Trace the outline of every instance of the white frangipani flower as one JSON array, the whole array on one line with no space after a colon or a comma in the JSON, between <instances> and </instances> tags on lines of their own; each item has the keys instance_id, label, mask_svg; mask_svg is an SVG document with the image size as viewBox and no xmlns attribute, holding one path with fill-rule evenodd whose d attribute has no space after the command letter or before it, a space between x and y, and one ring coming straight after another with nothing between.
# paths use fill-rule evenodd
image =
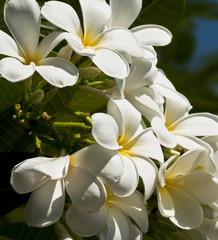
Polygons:
<instances>
[{"instance_id":1,"label":"white frangipani flower","mask_svg":"<svg viewBox=\"0 0 218 240\"><path fill-rule=\"evenodd\" d=\"M113 194L107 186L107 198L104 205L102 207L98 212L89 213L85 213L76 208L72 205L67 211L66 215L66 219L67 223L72 230L76 233L82 236L86 237L95 235L98 233L101 240L115 240L119 239L132 240L137 240L142 239L142 233L139 231L147 232L148 228L148 218L146 209L142 195L137 191L133 192L130 196L124 197L118 197ZM140 230L130 221L129 217L131 217L136 223L139 226Z\"/></svg>"},{"instance_id":2,"label":"white frangipani flower","mask_svg":"<svg viewBox=\"0 0 218 240\"><path fill-rule=\"evenodd\" d=\"M44 227L52 224L60 218L63 210L65 199L65 187L75 208L80 209L85 212L91 212L98 211L104 203L106 199L106 191L103 184L98 175L103 177L106 183L116 182L123 173L122 162L116 159L116 161L108 159L105 162L103 158L99 164L99 159L91 157L84 159L80 156L82 149L81 150L70 156L55 158L38 157L26 160L18 164L12 169L11 178L11 184L15 191L21 194L32 192L25 210L25 218L28 225L39 227ZM80 163L77 158L82 161Z\"/></svg>"},{"instance_id":3,"label":"white frangipani flower","mask_svg":"<svg viewBox=\"0 0 218 240\"><path fill-rule=\"evenodd\" d=\"M81 6L83 17L84 33L82 30L78 16L74 9L68 4L56 1L50 1L45 3L41 10L42 15L50 22L69 33L65 38L74 51L80 55L90 57L94 64L106 74L113 77L122 78L127 76L129 72L129 65L119 52L125 52L132 56L143 57L143 51L134 35L128 30L124 28L112 28L105 31L105 26L110 18L111 14L111 9L105 0L79 0Z\"/></svg>"},{"instance_id":4,"label":"white frangipani flower","mask_svg":"<svg viewBox=\"0 0 218 240\"><path fill-rule=\"evenodd\" d=\"M134 192L138 184L139 175L142 179L145 187L145 198L148 199L152 193L156 185L156 179L157 173L156 166L150 158L156 159L161 162L163 162L163 156L160 144L150 129L144 129L141 125L141 114L125 99L116 100L110 99L108 103L108 114L98 113L92 115L92 135L97 143L101 148L102 154L104 153L110 152L115 154L117 158L121 158L124 166L124 172L120 179L114 184L110 185L111 189L116 196L126 196Z\"/></svg>"},{"instance_id":5,"label":"white frangipani flower","mask_svg":"<svg viewBox=\"0 0 218 240\"><path fill-rule=\"evenodd\" d=\"M32 76L36 70L46 81L47 81L52 85L59 87L63 87L73 85L75 84L78 78L78 72L73 64L63 59L51 57L45 58L52 50L55 46L63 40L64 33L54 32L46 36L39 44L40 26L41 22L40 9L38 3L34 0L9 0L5 2L4 11L4 19L14 39L7 34L0 30L0 54L6 55L10 57L3 58L0 62L0 72L1 76L12 82L16 82L24 80Z\"/></svg>"},{"instance_id":6,"label":"white frangipani flower","mask_svg":"<svg viewBox=\"0 0 218 240\"><path fill-rule=\"evenodd\" d=\"M139 42L144 51L144 58L151 60L152 62L156 64L157 60L155 51L153 46L164 46L170 43L172 38L172 35L169 30L162 26L159 25L149 24L133 27L131 30ZM136 19L140 12L142 7L142 0L110 0L110 4L112 11L111 15L110 20L107 26L108 28L121 27L129 28Z\"/></svg>"},{"instance_id":7,"label":"white frangipani flower","mask_svg":"<svg viewBox=\"0 0 218 240\"><path fill-rule=\"evenodd\" d=\"M214 163L211 159L207 150L199 149L193 149L185 153L175 161L173 156L162 165L159 171L159 180L157 189L158 201L158 206L162 215L169 218L176 226L185 229L192 229L197 228L202 224L204 217L203 209L201 205L208 205L217 200L218 184L214 177L216 170Z\"/></svg>"}]
</instances>

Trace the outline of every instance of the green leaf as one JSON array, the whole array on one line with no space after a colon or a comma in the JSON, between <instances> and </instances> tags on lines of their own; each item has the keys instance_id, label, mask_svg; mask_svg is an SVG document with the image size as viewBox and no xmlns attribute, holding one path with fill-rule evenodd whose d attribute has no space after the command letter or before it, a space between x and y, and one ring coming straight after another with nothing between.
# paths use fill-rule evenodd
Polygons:
<instances>
[{"instance_id":1,"label":"green leaf","mask_svg":"<svg viewBox=\"0 0 218 240\"><path fill-rule=\"evenodd\" d=\"M177 25L183 14L185 5L185 0L143 0L143 5L142 10L138 17L134 23L134 27L135 26L146 24L158 24L164 26L170 30L173 30L176 25Z\"/></svg>"},{"instance_id":2,"label":"green leaf","mask_svg":"<svg viewBox=\"0 0 218 240\"><path fill-rule=\"evenodd\" d=\"M12 224L2 225L0 228L0 239L20 240L45 240L57 240L57 236L56 235L53 226L48 227L44 228L39 228L29 227L24 223L14 223L16 224Z\"/></svg>"},{"instance_id":3,"label":"green leaf","mask_svg":"<svg viewBox=\"0 0 218 240\"><path fill-rule=\"evenodd\" d=\"M61 116L63 122L64 120L63 115L69 115L69 113L72 113L76 111L92 113L100 111L106 107L107 101L103 98L89 91L83 89L81 90L78 88L70 87L66 87L68 88L58 89L57 94L45 105L44 109L48 114L53 116L57 118L57 117ZM74 122L75 119L70 120Z\"/></svg>"},{"instance_id":4,"label":"green leaf","mask_svg":"<svg viewBox=\"0 0 218 240\"><path fill-rule=\"evenodd\" d=\"M0 78L0 114L12 106L19 101L20 98L22 94L22 90L21 85L20 83L12 83L6 80L7 79Z\"/></svg>"}]
</instances>

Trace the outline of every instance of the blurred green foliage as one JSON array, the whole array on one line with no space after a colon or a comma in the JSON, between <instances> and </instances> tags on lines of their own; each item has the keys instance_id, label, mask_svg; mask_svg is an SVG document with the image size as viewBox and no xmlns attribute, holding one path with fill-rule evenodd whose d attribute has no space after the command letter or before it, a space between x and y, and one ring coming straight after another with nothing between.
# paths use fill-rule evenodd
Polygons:
<instances>
[{"instance_id":1,"label":"blurred green foliage","mask_svg":"<svg viewBox=\"0 0 218 240\"><path fill-rule=\"evenodd\" d=\"M192 58L195 53L197 41L194 32L197 26L194 19L198 18L202 21L207 20L212 20L217 21L217 27L214 31L214 37L218 39L218 2L213 1L213 2L201 0L196 1L190 0L186 0L186 7L182 18L178 25L173 30L173 39L170 45L156 49L159 54L159 60L158 67L162 69L175 86L178 91L188 98L193 107L192 112L209 112L214 114L218 114L218 49L212 54L207 54L198 60L196 63L192 64ZM195 67L190 68L190 65Z\"/></svg>"}]
</instances>

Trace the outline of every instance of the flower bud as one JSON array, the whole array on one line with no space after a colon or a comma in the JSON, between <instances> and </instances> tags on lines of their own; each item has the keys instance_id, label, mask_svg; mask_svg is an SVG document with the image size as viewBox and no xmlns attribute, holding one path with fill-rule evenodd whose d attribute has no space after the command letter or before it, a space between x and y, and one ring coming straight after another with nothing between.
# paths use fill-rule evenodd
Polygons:
<instances>
[{"instance_id":1,"label":"flower bud","mask_svg":"<svg viewBox=\"0 0 218 240\"><path fill-rule=\"evenodd\" d=\"M40 89L39 89L35 91L31 96L29 100L29 103L33 104L37 104L41 102L44 97L44 91Z\"/></svg>"}]
</instances>

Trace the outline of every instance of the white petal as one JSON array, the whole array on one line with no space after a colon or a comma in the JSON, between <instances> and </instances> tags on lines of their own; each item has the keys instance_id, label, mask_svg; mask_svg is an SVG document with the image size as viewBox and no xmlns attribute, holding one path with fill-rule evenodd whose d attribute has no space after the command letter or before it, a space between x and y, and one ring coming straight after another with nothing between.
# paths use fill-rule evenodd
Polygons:
<instances>
[{"instance_id":1,"label":"white petal","mask_svg":"<svg viewBox=\"0 0 218 240\"><path fill-rule=\"evenodd\" d=\"M129 73L129 66L125 59L120 55L114 51L107 49L97 49L96 51L96 55L94 56L90 56L90 57L96 66L105 73L105 74L115 78L121 78L119 79L126 78Z\"/></svg>"},{"instance_id":2,"label":"white petal","mask_svg":"<svg viewBox=\"0 0 218 240\"><path fill-rule=\"evenodd\" d=\"M158 87L158 91L165 97L166 97L165 117L166 121L165 120L165 124L167 127L169 126L179 119L188 114L188 113L192 107L186 98L181 94L173 90L168 89L166 88L162 88L159 86Z\"/></svg>"},{"instance_id":3,"label":"white petal","mask_svg":"<svg viewBox=\"0 0 218 240\"><path fill-rule=\"evenodd\" d=\"M18 164L12 169L10 182L13 188L19 193L26 193L30 192L34 190L49 180L48 176L44 176L46 175L35 170L34 171L34 167L43 162L50 160L50 158L37 157L35 158L28 159Z\"/></svg>"},{"instance_id":4,"label":"white petal","mask_svg":"<svg viewBox=\"0 0 218 240\"><path fill-rule=\"evenodd\" d=\"M203 211L201 205L193 198L189 195L184 192L179 190L180 189L173 188L168 186L167 189L172 198L175 210L175 215L174 217L170 217L170 220L176 225L181 228L186 229L191 229L199 227L202 224L203 220Z\"/></svg>"},{"instance_id":5,"label":"white petal","mask_svg":"<svg viewBox=\"0 0 218 240\"><path fill-rule=\"evenodd\" d=\"M129 218L121 211L117 207L113 206L110 206L110 210L109 215L107 220L107 224L106 237L107 240L130 239L130 234L131 224Z\"/></svg>"},{"instance_id":6,"label":"white petal","mask_svg":"<svg viewBox=\"0 0 218 240\"><path fill-rule=\"evenodd\" d=\"M196 170L205 172L205 171L214 175L215 167L214 163L210 156L208 151L203 149L192 149L194 150L190 150L185 153L171 166L170 167L167 171L167 175L171 178L173 178L177 176L187 175Z\"/></svg>"},{"instance_id":7,"label":"white petal","mask_svg":"<svg viewBox=\"0 0 218 240\"><path fill-rule=\"evenodd\" d=\"M174 133L175 140L176 138L177 145L178 145L185 149L192 149L197 148L202 149L206 149L211 153L209 154L213 155L213 150L210 145L205 142L199 138L193 136L189 136L175 135Z\"/></svg>"},{"instance_id":8,"label":"white petal","mask_svg":"<svg viewBox=\"0 0 218 240\"><path fill-rule=\"evenodd\" d=\"M72 230L74 232L82 236L88 237L91 236L95 235L101 231L105 225L107 221L108 215L108 208L105 204L98 212L94 213L86 213L81 211L77 208L72 205L71 206L67 211L66 214L66 219L67 223Z\"/></svg>"},{"instance_id":9,"label":"white petal","mask_svg":"<svg viewBox=\"0 0 218 240\"><path fill-rule=\"evenodd\" d=\"M81 211L90 212L97 212L102 206L106 200L106 191L102 182L94 175L93 175L89 172L79 167L76 167L71 165L69 169L69 171L66 178L65 177L66 185L66 189L71 199L72 203L75 207Z\"/></svg>"},{"instance_id":10,"label":"white petal","mask_svg":"<svg viewBox=\"0 0 218 240\"><path fill-rule=\"evenodd\" d=\"M70 60L71 56L73 52L73 49L68 45L66 45L60 49L57 55L57 57L62 58L68 60Z\"/></svg>"},{"instance_id":11,"label":"white petal","mask_svg":"<svg viewBox=\"0 0 218 240\"><path fill-rule=\"evenodd\" d=\"M104 183L109 185L114 183L118 181L123 173L124 169L123 168L123 162L121 157L118 152L119 151L113 151L103 148L97 144L92 144L94 145L89 146L78 151L71 156L71 158L72 164L80 167L88 171L94 175L100 177L103 181Z\"/></svg>"},{"instance_id":12,"label":"white petal","mask_svg":"<svg viewBox=\"0 0 218 240\"><path fill-rule=\"evenodd\" d=\"M0 43L1 41L0 48L0 54L1 54L17 58L21 60L24 59L19 55L22 54L19 49L16 43L13 38L12 38L7 34L4 32L0 30Z\"/></svg>"},{"instance_id":13,"label":"white petal","mask_svg":"<svg viewBox=\"0 0 218 240\"><path fill-rule=\"evenodd\" d=\"M78 76L78 72L75 66L67 60L59 58L55 58L51 57L52 58L47 58L42 60L38 63L39 65L40 66L36 66L36 71L48 82L52 85L60 88L73 85L77 82Z\"/></svg>"},{"instance_id":14,"label":"white petal","mask_svg":"<svg viewBox=\"0 0 218 240\"><path fill-rule=\"evenodd\" d=\"M123 197L128 196L134 192L135 191L138 184L139 177L138 174L136 167L134 163L129 156L122 154L122 152L121 151L122 160L123 158L124 171L121 177L117 182L112 185L111 186L111 191L117 196Z\"/></svg>"},{"instance_id":15,"label":"white petal","mask_svg":"<svg viewBox=\"0 0 218 240\"><path fill-rule=\"evenodd\" d=\"M100 32L104 30L104 28L108 21L111 15L111 9L109 5L107 4L105 0L91 0L93 1L87 0L79 0L82 10L83 17L84 33L84 42L88 44L88 43L96 37Z\"/></svg>"},{"instance_id":16,"label":"white petal","mask_svg":"<svg viewBox=\"0 0 218 240\"><path fill-rule=\"evenodd\" d=\"M136 191L134 193L127 197L118 197L114 195L108 199L115 205L122 210L122 212L126 214L134 220L143 232L147 232L148 228L148 217L146 207L144 203L144 199L141 194L140 192Z\"/></svg>"},{"instance_id":17,"label":"white petal","mask_svg":"<svg viewBox=\"0 0 218 240\"><path fill-rule=\"evenodd\" d=\"M130 103L125 99L110 99L108 102L107 112L115 119L118 126L118 129L119 133L117 137L119 136L119 141L118 141L121 146L130 140L134 135L138 129L140 125L141 121L141 115L139 111L135 109L131 103Z\"/></svg>"},{"instance_id":18,"label":"white petal","mask_svg":"<svg viewBox=\"0 0 218 240\"><path fill-rule=\"evenodd\" d=\"M133 58L133 61L131 65L130 73L126 79L126 86L125 88L127 91L135 88L139 88L143 86L148 86L152 84L155 79L157 73L157 69L151 62L146 59L142 58Z\"/></svg>"},{"instance_id":19,"label":"white petal","mask_svg":"<svg viewBox=\"0 0 218 240\"><path fill-rule=\"evenodd\" d=\"M41 160L43 160L33 167L33 169L39 172L45 174L43 175L49 176L51 180L55 180L64 178L66 176L68 169L70 158L70 156L64 156L66 157L52 158L45 158L44 160L42 156L41 159Z\"/></svg>"},{"instance_id":20,"label":"white petal","mask_svg":"<svg viewBox=\"0 0 218 240\"><path fill-rule=\"evenodd\" d=\"M176 91L175 87L174 86L171 81L167 78L164 72L160 69L158 69L158 71L157 76L155 80L155 84L160 85L169 89L175 90Z\"/></svg>"},{"instance_id":21,"label":"white petal","mask_svg":"<svg viewBox=\"0 0 218 240\"><path fill-rule=\"evenodd\" d=\"M42 39L42 40L38 46L37 51L41 58L39 59L42 59L46 57L61 41L70 36L72 36L72 34L70 34L62 32L55 32L51 33Z\"/></svg>"},{"instance_id":22,"label":"white petal","mask_svg":"<svg viewBox=\"0 0 218 240\"><path fill-rule=\"evenodd\" d=\"M184 191L190 195L194 198L201 204L207 205L212 203L218 199L217 195L218 193L218 183L217 183L213 180L213 176L211 174L204 172L198 171L192 173L188 175L177 178L176 184L180 187L180 189Z\"/></svg>"},{"instance_id":23,"label":"white petal","mask_svg":"<svg viewBox=\"0 0 218 240\"><path fill-rule=\"evenodd\" d=\"M40 13L40 9L38 3L34 0L27 0L23 1L17 0L10 0L5 3L4 13L5 21L10 31L21 48L27 56L32 57L38 44L40 29L41 20Z\"/></svg>"},{"instance_id":24,"label":"white petal","mask_svg":"<svg viewBox=\"0 0 218 240\"><path fill-rule=\"evenodd\" d=\"M142 5L142 1L140 0L122 0L116 1L118 0L110 0L110 5L112 9L112 13L110 21L109 27L116 27L116 26L128 28L134 21L138 15L141 9Z\"/></svg>"},{"instance_id":25,"label":"white petal","mask_svg":"<svg viewBox=\"0 0 218 240\"><path fill-rule=\"evenodd\" d=\"M211 136L203 137L202 140L207 143L210 144L211 147L213 148L214 152L218 151L218 135L214 136Z\"/></svg>"},{"instance_id":26,"label":"white petal","mask_svg":"<svg viewBox=\"0 0 218 240\"><path fill-rule=\"evenodd\" d=\"M130 239L135 240L143 240L143 236L141 231L133 224L131 224L131 235Z\"/></svg>"},{"instance_id":27,"label":"white petal","mask_svg":"<svg viewBox=\"0 0 218 240\"><path fill-rule=\"evenodd\" d=\"M143 158L144 156L147 157L153 158L161 162L163 162L163 155L161 147L157 139L150 129L146 129L140 134L125 145L123 148L130 156L138 156Z\"/></svg>"},{"instance_id":28,"label":"white petal","mask_svg":"<svg viewBox=\"0 0 218 240\"><path fill-rule=\"evenodd\" d=\"M208 113L193 113L182 118L170 126L170 127L174 132L176 134L186 135L191 136L189 135L198 136L211 136L218 135L218 116Z\"/></svg>"},{"instance_id":29,"label":"white petal","mask_svg":"<svg viewBox=\"0 0 218 240\"><path fill-rule=\"evenodd\" d=\"M132 31L140 43L141 44L151 45L156 46L164 46L170 43L172 38L172 35L169 30L162 26L158 25L152 25L146 24L148 25L143 25L133 28Z\"/></svg>"},{"instance_id":30,"label":"white petal","mask_svg":"<svg viewBox=\"0 0 218 240\"><path fill-rule=\"evenodd\" d=\"M157 193L158 203L158 207L161 214L165 217L173 217L175 215L175 211L173 201L167 189L167 188L159 186L158 185Z\"/></svg>"},{"instance_id":31,"label":"white petal","mask_svg":"<svg viewBox=\"0 0 218 240\"><path fill-rule=\"evenodd\" d=\"M77 14L73 8L68 4L58 1L49 1L44 4L41 10L41 13L45 19L46 19L58 27L66 31L74 34L78 34L81 38L82 31L81 30L80 21Z\"/></svg>"},{"instance_id":32,"label":"white petal","mask_svg":"<svg viewBox=\"0 0 218 240\"><path fill-rule=\"evenodd\" d=\"M142 87L135 90L127 91L125 93L126 98L140 111L142 115L146 117L149 120L147 121L151 121L153 117L157 116L161 117L163 114L158 103L155 102L153 98L154 97L154 93L153 90L147 87Z\"/></svg>"},{"instance_id":33,"label":"white petal","mask_svg":"<svg viewBox=\"0 0 218 240\"><path fill-rule=\"evenodd\" d=\"M34 63L29 64L31 65L26 65L22 64L19 60L13 58L7 57L9 58L3 58L0 62L0 75L5 78L9 81L12 82L16 82L24 80L32 76L35 70L35 66Z\"/></svg>"},{"instance_id":34,"label":"white petal","mask_svg":"<svg viewBox=\"0 0 218 240\"><path fill-rule=\"evenodd\" d=\"M117 124L114 119L114 118L107 114L101 113L97 113L93 115L92 116L92 134L96 142L101 146L107 149L112 150L117 150L121 148L123 148L122 147L118 145L117 141L118 135L118 128Z\"/></svg>"},{"instance_id":35,"label":"white petal","mask_svg":"<svg viewBox=\"0 0 218 240\"><path fill-rule=\"evenodd\" d=\"M176 140L174 136L171 132L169 132L164 123L162 119L158 117L154 117L151 122L152 129L156 135L158 139L158 140L162 146L169 148L174 148L177 144Z\"/></svg>"},{"instance_id":36,"label":"white petal","mask_svg":"<svg viewBox=\"0 0 218 240\"><path fill-rule=\"evenodd\" d=\"M156 187L157 181L157 168L155 164L150 159L145 157L144 158L134 157L136 156L132 157L132 158L137 169L139 175L142 179L144 186L144 190L145 198L146 200L150 198Z\"/></svg>"},{"instance_id":37,"label":"white petal","mask_svg":"<svg viewBox=\"0 0 218 240\"><path fill-rule=\"evenodd\" d=\"M65 196L64 185L62 180L57 180L59 181L50 181L40 187L33 192L30 197L26 206L25 213L25 217L26 221L29 226L40 227L44 227L52 224L57 221L61 217L63 210L65 200Z\"/></svg>"},{"instance_id":38,"label":"white petal","mask_svg":"<svg viewBox=\"0 0 218 240\"><path fill-rule=\"evenodd\" d=\"M207 237L208 235L212 240L216 240L216 239L218 235L218 219L216 218L217 219L212 219L204 218L203 224L200 227L200 231L204 233Z\"/></svg>"},{"instance_id":39,"label":"white petal","mask_svg":"<svg viewBox=\"0 0 218 240\"><path fill-rule=\"evenodd\" d=\"M135 37L132 33L132 32L124 28L114 28L103 31L93 42L94 46L92 46L96 49L103 48L110 49L115 51L122 52L126 53L132 56L141 57L143 57L143 50Z\"/></svg>"}]
</instances>

